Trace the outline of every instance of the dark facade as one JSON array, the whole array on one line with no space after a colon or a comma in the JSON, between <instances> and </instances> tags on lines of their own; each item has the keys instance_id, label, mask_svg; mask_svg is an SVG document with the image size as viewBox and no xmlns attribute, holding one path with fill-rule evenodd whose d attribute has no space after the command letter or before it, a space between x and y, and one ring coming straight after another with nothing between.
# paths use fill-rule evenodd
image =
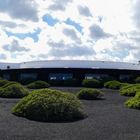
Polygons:
<instances>
[{"instance_id":1,"label":"dark facade","mask_svg":"<svg viewBox=\"0 0 140 140\"><path fill-rule=\"evenodd\" d=\"M23 83L27 81L33 80L33 81L37 80L41 80L49 82L49 81L54 80L52 81L58 80L65 81L63 80L72 79L76 79L80 81L81 81L86 78L87 79L95 78L99 79L105 77L112 77L116 79L117 80L123 80L124 82L132 78L134 78L138 76L140 76L140 71L138 70L129 70L111 69L96 69L78 68L37 68L31 69L31 68L29 69L12 69L0 70L0 76L4 78L12 81L16 81L23 82Z\"/></svg>"}]
</instances>

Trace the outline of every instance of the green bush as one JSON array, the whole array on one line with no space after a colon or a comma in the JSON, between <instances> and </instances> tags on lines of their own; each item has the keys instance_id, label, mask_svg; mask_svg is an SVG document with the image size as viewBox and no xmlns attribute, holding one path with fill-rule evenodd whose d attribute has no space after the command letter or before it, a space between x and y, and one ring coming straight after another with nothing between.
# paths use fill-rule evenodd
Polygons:
<instances>
[{"instance_id":1,"label":"green bush","mask_svg":"<svg viewBox=\"0 0 140 140\"><path fill-rule=\"evenodd\" d=\"M128 83L121 83L120 89L126 86L132 85Z\"/></svg>"},{"instance_id":2,"label":"green bush","mask_svg":"<svg viewBox=\"0 0 140 140\"><path fill-rule=\"evenodd\" d=\"M9 81L8 83L2 86L2 88L5 88L11 85L16 84L20 84L20 83L13 81Z\"/></svg>"},{"instance_id":3,"label":"green bush","mask_svg":"<svg viewBox=\"0 0 140 140\"><path fill-rule=\"evenodd\" d=\"M105 84L106 82L115 80L115 78L111 76L105 76L107 77L102 77L100 80L100 81L104 86L104 82Z\"/></svg>"},{"instance_id":4,"label":"green bush","mask_svg":"<svg viewBox=\"0 0 140 140\"><path fill-rule=\"evenodd\" d=\"M103 95L101 91L96 89L87 88L83 88L85 89L81 89L77 94L77 97L80 99L93 100L101 98Z\"/></svg>"},{"instance_id":5,"label":"green bush","mask_svg":"<svg viewBox=\"0 0 140 140\"><path fill-rule=\"evenodd\" d=\"M135 82L136 83L140 83L140 77L138 77L134 80Z\"/></svg>"},{"instance_id":6,"label":"green bush","mask_svg":"<svg viewBox=\"0 0 140 140\"><path fill-rule=\"evenodd\" d=\"M104 84L105 89L106 88L113 89L120 89L121 85L122 84L118 81L112 80L114 81L109 81Z\"/></svg>"},{"instance_id":7,"label":"green bush","mask_svg":"<svg viewBox=\"0 0 140 140\"><path fill-rule=\"evenodd\" d=\"M7 98L21 98L29 94L29 92L26 88L19 84L14 84L10 85L4 88L1 87L0 90L0 97Z\"/></svg>"},{"instance_id":8,"label":"green bush","mask_svg":"<svg viewBox=\"0 0 140 140\"><path fill-rule=\"evenodd\" d=\"M82 119L84 116L84 115L81 111L81 103L77 98L77 97L72 94L68 93L65 93L57 90L45 89L39 89L41 90L32 91L32 93L25 97L12 109L12 113L18 116L25 117L29 119L40 121L54 122L57 121L73 121L78 119Z\"/></svg>"},{"instance_id":9,"label":"green bush","mask_svg":"<svg viewBox=\"0 0 140 140\"><path fill-rule=\"evenodd\" d=\"M47 82L43 81L37 81L33 82L27 85L26 87L30 89L35 89L48 88L50 86Z\"/></svg>"},{"instance_id":10,"label":"green bush","mask_svg":"<svg viewBox=\"0 0 140 140\"><path fill-rule=\"evenodd\" d=\"M82 82L82 86L85 87L93 88L97 88L101 87L101 84L99 80L93 79L84 79Z\"/></svg>"},{"instance_id":11,"label":"green bush","mask_svg":"<svg viewBox=\"0 0 140 140\"><path fill-rule=\"evenodd\" d=\"M139 92L134 96L136 97L133 97L126 101L125 104L128 108L140 109L140 92Z\"/></svg>"},{"instance_id":12,"label":"green bush","mask_svg":"<svg viewBox=\"0 0 140 140\"><path fill-rule=\"evenodd\" d=\"M6 84L10 82L7 80L0 80L0 87L4 86Z\"/></svg>"},{"instance_id":13,"label":"green bush","mask_svg":"<svg viewBox=\"0 0 140 140\"><path fill-rule=\"evenodd\" d=\"M33 78L29 77L28 78L20 79L20 81L19 82L24 85L30 84L31 83L37 80L35 79L37 78Z\"/></svg>"},{"instance_id":14,"label":"green bush","mask_svg":"<svg viewBox=\"0 0 140 140\"><path fill-rule=\"evenodd\" d=\"M140 85L136 84L131 84L126 86L125 86L120 89L120 95L125 96L135 96L136 92L139 91L140 91Z\"/></svg>"}]
</instances>

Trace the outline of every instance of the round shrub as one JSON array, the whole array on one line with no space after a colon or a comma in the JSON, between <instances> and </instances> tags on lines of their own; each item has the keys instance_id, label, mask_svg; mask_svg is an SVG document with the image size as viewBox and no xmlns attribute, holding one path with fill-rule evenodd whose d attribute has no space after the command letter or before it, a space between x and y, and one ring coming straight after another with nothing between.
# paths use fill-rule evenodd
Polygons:
<instances>
[{"instance_id":1,"label":"round shrub","mask_svg":"<svg viewBox=\"0 0 140 140\"><path fill-rule=\"evenodd\" d=\"M139 91L140 91L140 85L136 84L131 84L126 86L125 86L120 89L120 95L125 96L135 96L136 92Z\"/></svg>"},{"instance_id":2,"label":"round shrub","mask_svg":"<svg viewBox=\"0 0 140 140\"><path fill-rule=\"evenodd\" d=\"M118 81L112 80L114 81L109 81L104 84L105 89L106 88L113 89L120 89L121 85L122 84Z\"/></svg>"},{"instance_id":3,"label":"round shrub","mask_svg":"<svg viewBox=\"0 0 140 140\"><path fill-rule=\"evenodd\" d=\"M50 86L47 82L43 81L37 81L33 82L27 85L26 87L30 89L35 89L48 88Z\"/></svg>"},{"instance_id":4,"label":"round shrub","mask_svg":"<svg viewBox=\"0 0 140 140\"><path fill-rule=\"evenodd\" d=\"M100 80L100 81L104 86L104 82L105 84L106 82L115 80L115 78L111 76L105 76L107 77L102 77Z\"/></svg>"},{"instance_id":5,"label":"round shrub","mask_svg":"<svg viewBox=\"0 0 140 140\"><path fill-rule=\"evenodd\" d=\"M134 96L136 97L133 97L126 101L125 104L128 108L140 109L140 92L139 92Z\"/></svg>"},{"instance_id":6,"label":"round shrub","mask_svg":"<svg viewBox=\"0 0 140 140\"><path fill-rule=\"evenodd\" d=\"M13 81L9 81L8 83L2 86L2 88L5 88L11 85L16 84L20 84L20 83Z\"/></svg>"},{"instance_id":7,"label":"round shrub","mask_svg":"<svg viewBox=\"0 0 140 140\"><path fill-rule=\"evenodd\" d=\"M93 100L97 99L102 97L103 95L101 91L96 89L84 88L86 89L82 89L77 93L77 97L80 99Z\"/></svg>"},{"instance_id":8,"label":"round shrub","mask_svg":"<svg viewBox=\"0 0 140 140\"><path fill-rule=\"evenodd\" d=\"M121 83L120 89L126 86L132 85L128 83Z\"/></svg>"},{"instance_id":9,"label":"round shrub","mask_svg":"<svg viewBox=\"0 0 140 140\"><path fill-rule=\"evenodd\" d=\"M0 80L0 87L4 86L6 84L10 82L7 80Z\"/></svg>"},{"instance_id":10,"label":"round shrub","mask_svg":"<svg viewBox=\"0 0 140 140\"><path fill-rule=\"evenodd\" d=\"M140 77L138 77L135 79L135 83L140 83Z\"/></svg>"},{"instance_id":11,"label":"round shrub","mask_svg":"<svg viewBox=\"0 0 140 140\"><path fill-rule=\"evenodd\" d=\"M29 94L29 92L26 88L19 84L14 84L10 85L4 88L1 87L0 90L0 97L7 98L21 98Z\"/></svg>"},{"instance_id":12,"label":"round shrub","mask_svg":"<svg viewBox=\"0 0 140 140\"><path fill-rule=\"evenodd\" d=\"M100 81L95 79L84 79L82 82L82 86L92 88L97 88L101 87Z\"/></svg>"},{"instance_id":13,"label":"round shrub","mask_svg":"<svg viewBox=\"0 0 140 140\"><path fill-rule=\"evenodd\" d=\"M39 89L41 90L32 91L32 93L25 97L12 109L12 113L18 116L25 117L29 119L35 120L38 121L57 122L62 121L73 121L78 119L82 119L84 116L82 112L81 111L81 103L78 99L77 97L72 94L68 93L65 93L60 91L48 89Z\"/></svg>"}]
</instances>

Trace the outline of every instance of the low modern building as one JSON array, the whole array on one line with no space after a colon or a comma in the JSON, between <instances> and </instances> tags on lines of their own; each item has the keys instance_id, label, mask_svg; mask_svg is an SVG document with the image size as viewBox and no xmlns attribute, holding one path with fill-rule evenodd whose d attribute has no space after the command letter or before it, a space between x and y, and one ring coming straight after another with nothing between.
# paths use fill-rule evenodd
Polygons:
<instances>
[{"instance_id":1,"label":"low modern building","mask_svg":"<svg viewBox=\"0 0 140 140\"><path fill-rule=\"evenodd\" d=\"M130 63L118 62L100 61L96 61L76 60L48 60L46 61L36 61L17 63L0 63L0 76L6 79L14 81L25 81L30 79L33 80L42 80L47 81L54 80L61 80L63 81L69 79L76 79L80 81L84 79L88 79L95 78L100 79L106 77L113 77L119 80L125 80L123 81L130 79L130 78L140 76L140 64L138 63Z\"/></svg>"}]
</instances>

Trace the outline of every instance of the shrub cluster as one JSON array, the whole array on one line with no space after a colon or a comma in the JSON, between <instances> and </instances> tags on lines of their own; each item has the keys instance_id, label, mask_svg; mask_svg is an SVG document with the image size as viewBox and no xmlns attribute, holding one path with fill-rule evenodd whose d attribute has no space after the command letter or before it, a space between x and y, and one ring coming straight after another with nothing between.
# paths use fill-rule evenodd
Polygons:
<instances>
[{"instance_id":1,"label":"shrub cluster","mask_svg":"<svg viewBox=\"0 0 140 140\"><path fill-rule=\"evenodd\" d=\"M0 80L0 87L4 86L6 84L10 82L7 80Z\"/></svg>"},{"instance_id":2,"label":"shrub cluster","mask_svg":"<svg viewBox=\"0 0 140 140\"><path fill-rule=\"evenodd\" d=\"M140 92L139 92L134 96L136 97L133 97L126 101L125 104L128 108L140 109Z\"/></svg>"},{"instance_id":3,"label":"shrub cluster","mask_svg":"<svg viewBox=\"0 0 140 140\"><path fill-rule=\"evenodd\" d=\"M50 86L47 82L43 81L37 81L33 82L27 85L26 87L30 89L35 89L48 88Z\"/></svg>"},{"instance_id":4,"label":"shrub cluster","mask_svg":"<svg viewBox=\"0 0 140 140\"><path fill-rule=\"evenodd\" d=\"M115 78L111 76L105 76L107 77L102 77L100 80L100 82L104 85L106 82L115 80Z\"/></svg>"},{"instance_id":5,"label":"shrub cluster","mask_svg":"<svg viewBox=\"0 0 140 140\"><path fill-rule=\"evenodd\" d=\"M20 84L17 82L13 81L9 81L9 82L2 86L2 88L5 88L11 85L16 84Z\"/></svg>"},{"instance_id":6,"label":"shrub cluster","mask_svg":"<svg viewBox=\"0 0 140 140\"><path fill-rule=\"evenodd\" d=\"M21 78L19 82L24 85L30 84L31 83L37 80L33 78L26 78L22 79L21 81Z\"/></svg>"},{"instance_id":7,"label":"shrub cluster","mask_svg":"<svg viewBox=\"0 0 140 140\"><path fill-rule=\"evenodd\" d=\"M135 96L136 92L139 91L140 91L140 84L132 84L125 86L120 89L120 95L127 96Z\"/></svg>"},{"instance_id":8,"label":"shrub cluster","mask_svg":"<svg viewBox=\"0 0 140 140\"><path fill-rule=\"evenodd\" d=\"M120 89L121 85L122 84L118 81L112 80L114 81L109 81L104 84L105 89L106 88L113 89Z\"/></svg>"},{"instance_id":9,"label":"shrub cluster","mask_svg":"<svg viewBox=\"0 0 140 140\"><path fill-rule=\"evenodd\" d=\"M14 84L15 83L12 84L8 83L8 84L3 86L3 87L0 88L0 97L7 98L21 98L29 94L29 92L26 88L21 85L16 83Z\"/></svg>"},{"instance_id":10,"label":"shrub cluster","mask_svg":"<svg viewBox=\"0 0 140 140\"><path fill-rule=\"evenodd\" d=\"M84 79L82 82L82 86L84 87L93 88L97 88L101 87L101 84L99 80L93 79Z\"/></svg>"},{"instance_id":11,"label":"shrub cluster","mask_svg":"<svg viewBox=\"0 0 140 140\"><path fill-rule=\"evenodd\" d=\"M92 100L93 100L101 98L103 95L101 91L96 89L87 88L83 88L85 89L81 89L77 94L77 96L79 99Z\"/></svg>"},{"instance_id":12,"label":"shrub cluster","mask_svg":"<svg viewBox=\"0 0 140 140\"><path fill-rule=\"evenodd\" d=\"M129 83L121 83L120 89L126 86L132 85Z\"/></svg>"},{"instance_id":13,"label":"shrub cluster","mask_svg":"<svg viewBox=\"0 0 140 140\"><path fill-rule=\"evenodd\" d=\"M12 109L12 113L18 116L25 117L29 119L40 121L54 122L57 121L72 121L83 118L84 116L84 115L81 111L81 103L75 95L69 93L65 93L60 91L48 89L42 89L38 90L32 91L32 93L25 97Z\"/></svg>"}]
</instances>

